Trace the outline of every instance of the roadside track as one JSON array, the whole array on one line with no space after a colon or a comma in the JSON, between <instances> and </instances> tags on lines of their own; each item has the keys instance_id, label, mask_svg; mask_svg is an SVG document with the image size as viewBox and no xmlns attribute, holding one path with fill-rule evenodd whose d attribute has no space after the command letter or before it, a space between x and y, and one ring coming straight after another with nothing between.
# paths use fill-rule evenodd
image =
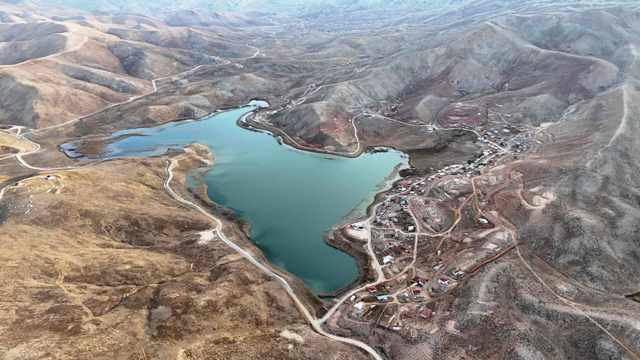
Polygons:
<instances>
[{"instance_id":1,"label":"roadside track","mask_svg":"<svg viewBox=\"0 0 640 360\"><path fill-rule=\"evenodd\" d=\"M166 170L167 176L164 186L166 192L175 200L183 205L196 210L204 215L215 223L215 228L209 231L215 232L224 243L246 259L264 273L277 281L292 299L303 316L317 333L332 340L356 347L366 352L375 360L385 360L374 348L358 340L334 335L324 330L322 325L330 315L326 315L321 319L315 318L300 299L284 277L278 274L258 260L253 254L239 246L225 236L222 227L222 222L199 205L185 199L172 189L171 184L174 176L173 171L178 162L174 159L170 159ZM32 150L9 155L0 159L3 160L14 157L21 166L36 171L58 171L79 169L83 166L72 166L53 168L40 167L29 164L23 157L37 153L42 149L41 145L27 138L28 134L39 134L50 130L64 127L119 106L127 104L157 93L159 81L179 77L196 71L205 66L218 66L232 64L229 60L224 59L224 64L207 64L199 65L189 70L169 76L153 79L151 82L153 90L148 93L132 97L125 101L112 104L89 114L78 117L62 123L43 128L22 132L22 127L15 126L9 130L17 129L15 136L22 140L28 141L34 145ZM356 121L359 115L351 119L356 145L356 149L352 152L339 155L350 156L357 156L362 151ZM255 53L250 57L239 59L241 61L254 58L261 54L261 50L248 44L246 45L255 49ZM287 134L283 134L296 146L302 149L314 150L299 144ZM0 200L2 199L8 187L3 187L0 191ZM379 281L386 281L380 268L379 273L383 276ZM340 304L336 304L332 309L331 315ZM74 48L64 52L70 52L78 49ZM376 261L375 254L369 254ZM62 53L51 55L57 57ZM362 289L355 289L354 292Z\"/></svg>"},{"instance_id":2,"label":"roadside track","mask_svg":"<svg viewBox=\"0 0 640 360\"><path fill-rule=\"evenodd\" d=\"M167 193L176 201L199 212L211 220L215 223L215 228L211 230L228 246L246 259L264 273L277 281L283 288L294 302L302 314L311 325L316 332L330 339L357 347L367 352L376 360L384 360L373 348L363 342L348 338L337 336L326 332L322 327L323 320L315 318L303 303L289 284L285 279L258 260L248 251L239 246L227 238L222 230L222 222L202 207L199 205L185 199L178 194L172 189L171 184L174 176L173 171L177 164L175 159L168 160L167 173L167 177L164 186Z\"/></svg>"},{"instance_id":3,"label":"roadside track","mask_svg":"<svg viewBox=\"0 0 640 360\"><path fill-rule=\"evenodd\" d=\"M185 199L175 192L171 186L172 181L174 176L173 171L178 162L174 159L169 159L167 169L167 177L164 184L164 189L173 199L186 206L198 211L215 223L215 228L209 231L215 232L219 238L228 246L257 267L260 271L273 278L280 284L294 302L301 313L307 321L317 333L330 339L336 341L356 347L366 352L375 360L385 360L382 356L377 353L375 349L363 342L353 339L337 336L329 333L323 329L322 325L325 320L315 318L300 299L284 277L278 274L258 260L255 256L226 237L222 229L222 222L199 205ZM29 155L40 151L41 146L23 136L26 134L19 134L18 137L26 140L34 144L34 149L30 151L22 153L14 154L19 164L26 168L38 171L53 171L72 170L81 168L83 166L72 166L56 168L44 168L31 165L22 156ZM3 197L10 186L5 186L0 191L0 201Z\"/></svg>"},{"instance_id":4,"label":"roadside track","mask_svg":"<svg viewBox=\"0 0 640 360\"><path fill-rule=\"evenodd\" d=\"M5 65L0 65L0 70L10 68L31 64L37 61L41 61L50 59L69 53L76 51L84 47L89 40L89 36L83 36L83 40L78 44L72 47L67 49L67 48L60 52L52 54L42 57L30 59L15 64ZM68 32L65 36L68 41L72 34L72 33Z\"/></svg>"},{"instance_id":5,"label":"roadside track","mask_svg":"<svg viewBox=\"0 0 640 360\"><path fill-rule=\"evenodd\" d=\"M623 349L626 353L636 360L640 360L640 356L609 331L599 322L589 315L586 311L581 308L582 304L573 301L561 295L552 288L532 266L525 258L520 250L521 245L517 240L517 228L509 221L496 211L495 214L500 223L499 226L509 233L513 242L512 247L515 248L518 258L525 268L530 272L540 285L558 300L571 308L578 314L583 316ZM473 191L473 196L475 199L475 205L478 211L482 216L487 217L483 209L479 206L478 201L479 196L475 181L484 175L480 175L471 179Z\"/></svg>"}]
</instances>

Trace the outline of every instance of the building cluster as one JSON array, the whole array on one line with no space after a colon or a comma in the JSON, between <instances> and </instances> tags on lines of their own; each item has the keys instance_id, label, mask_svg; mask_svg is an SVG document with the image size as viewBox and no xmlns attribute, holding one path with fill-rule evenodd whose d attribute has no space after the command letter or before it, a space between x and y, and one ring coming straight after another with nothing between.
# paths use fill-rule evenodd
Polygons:
<instances>
[{"instance_id":1,"label":"building cluster","mask_svg":"<svg viewBox=\"0 0 640 360\"><path fill-rule=\"evenodd\" d=\"M405 194L400 194L397 196L391 197L377 207L375 217L372 224L376 227L397 229L409 233L415 233L417 230L417 225L415 220L409 209L408 196L412 194L405 190Z\"/></svg>"},{"instance_id":2,"label":"building cluster","mask_svg":"<svg viewBox=\"0 0 640 360\"><path fill-rule=\"evenodd\" d=\"M347 303L349 307L348 316L355 321L363 321L372 322L381 327L394 331L408 333L412 331L424 332L424 330L432 326L438 313L435 308L437 304L433 299L454 289L459 281L444 275L435 275L430 278L416 275L414 271L408 271L392 279L381 284L369 286L364 290L352 296Z\"/></svg>"},{"instance_id":3,"label":"building cluster","mask_svg":"<svg viewBox=\"0 0 640 360\"><path fill-rule=\"evenodd\" d=\"M478 141L484 146L484 150L480 151L472 158L463 164L454 164L443 168L431 175L427 180L431 181L445 176L456 175L474 176L479 174L483 167L494 165L500 156L505 155L511 155L517 158L522 153L530 149L534 139L534 135L532 132L519 129L515 127L504 125L506 126L489 127L478 131L462 127L462 129L474 132L478 137Z\"/></svg>"},{"instance_id":4,"label":"building cluster","mask_svg":"<svg viewBox=\"0 0 640 360\"><path fill-rule=\"evenodd\" d=\"M494 150L498 151L507 152L515 154L519 154L527 150L530 146L532 139L531 132L521 130L511 126L501 126L503 127L489 128L484 131L479 138L480 143L489 144Z\"/></svg>"},{"instance_id":5,"label":"building cluster","mask_svg":"<svg viewBox=\"0 0 640 360\"><path fill-rule=\"evenodd\" d=\"M354 295L346 302L347 314L353 321L374 323L378 326L397 332L405 338L413 338L437 331L447 311L443 300L473 273L486 264L505 254L513 245L509 233L493 227L494 220L467 208L465 213L456 207L466 207L464 200L478 187L492 187L494 183L490 176L472 182L470 177L479 173L486 166L491 166L503 155L515 156L529 148L534 141L534 134L511 126L480 127L476 130L461 128L475 133L484 149L464 164L453 164L433 172L429 177L411 176L395 183L393 188L386 193L386 199L376 206L369 227L360 223L352 225L351 231L357 234L364 233L360 238L370 240L370 245L384 276L384 282L366 287ZM465 230L452 233L449 228L459 221L451 221L452 216L472 216L472 221L464 221ZM441 202L434 201L433 197L442 197L450 200L452 206L439 208ZM482 208L486 206L485 199L479 198L474 204Z\"/></svg>"},{"instance_id":6,"label":"building cluster","mask_svg":"<svg viewBox=\"0 0 640 360\"><path fill-rule=\"evenodd\" d=\"M372 238L372 246L373 250L376 255L379 264L383 265L383 270L387 276L394 276L398 274L412 262L414 254L414 248L416 239L416 235L404 233L393 229L373 229L371 234Z\"/></svg>"}]
</instances>

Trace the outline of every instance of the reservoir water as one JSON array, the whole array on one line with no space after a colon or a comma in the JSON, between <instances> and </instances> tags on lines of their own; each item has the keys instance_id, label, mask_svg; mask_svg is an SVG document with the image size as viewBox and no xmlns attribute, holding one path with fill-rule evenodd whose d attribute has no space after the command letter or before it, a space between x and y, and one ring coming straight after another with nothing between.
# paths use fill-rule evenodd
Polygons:
<instances>
[{"instance_id":1,"label":"reservoir water","mask_svg":"<svg viewBox=\"0 0 640 360\"><path fill-rule=\"evenodd\" d=\"M298 276L316 293L332 292L348 285L358 277L356 261L346 254L327 245L322 237L333 226L340 223L353 209L368 201L398 164L407 163L402 154L394 151L366 154L354 159L331 156L299 151L279 144L276 139L268 134L250 131L237 126L236 121L256 107L248 106L242 108L209 116L200 120L171 123L148 129L131 129L113 134L115 141L108 145L106 156L111 158L161 155L171 148L179 148L191 143L200 143L209 146L215 157L214 167L205 174L209 197L215 202L233 210L251 225L251 239L265 254L272 263Z\"/></svg>"}]
</instances>

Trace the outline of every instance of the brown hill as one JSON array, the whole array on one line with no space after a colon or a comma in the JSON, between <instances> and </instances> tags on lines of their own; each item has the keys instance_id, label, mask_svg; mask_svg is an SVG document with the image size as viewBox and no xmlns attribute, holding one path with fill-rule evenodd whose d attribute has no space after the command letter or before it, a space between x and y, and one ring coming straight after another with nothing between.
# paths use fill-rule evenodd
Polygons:
<instances>
[{"instance_id":1,"label":"brown hill","mask_svg":"<svg viewBox=\"0 0 640 360\"><path fill-rule=\"evenodd\" d=\"M70 16L56 15L45 21L34 22L29 18L23 18L24 23L0 24L0 74L3 84L0 88L0 92L14 94L0 98L0 105L4 110L0 117L0 122L10 124L39 128L60 124L90 114L110 105L125 102L131 98L153 93L154 89L151 80L162 78L191 69L200 64L215 64L223 62L223 58L239 58L252 55L254 50L234 31L235 40L228 40L218 31L173 28L158 20L136 15L120 15L108 16L87 14L82 16ZM14 99L16 93L25 95ZM16 113L13 108L21 110Z\"/></svg>"}]
</instances>

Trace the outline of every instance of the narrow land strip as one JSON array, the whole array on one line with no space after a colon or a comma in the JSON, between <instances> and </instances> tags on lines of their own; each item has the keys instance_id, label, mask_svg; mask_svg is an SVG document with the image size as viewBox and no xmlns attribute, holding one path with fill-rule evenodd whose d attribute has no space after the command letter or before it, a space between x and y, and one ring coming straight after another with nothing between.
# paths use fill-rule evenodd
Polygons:
<instances>
[{"instance_id":1,"label":"narrow land strip","mask_svg":"<svg viewBox=\"0 0 640 360\"><path fill-rule=\"evenodd\" d=\"M174 199L182 204L198 211L215 223L215 228L211 230L215 232L224 243L246 259L267 275L279 282L294 302L302 314L311 325L316 332L330 339L355 346L367 352L376 360L384 360L372 347L360 341L348 338L336 336L325 331L322 327L323 321L315 318L309 311L286 280L281 276L263 264L253 256L250 252L245 250L227 238L222 229L222 222L199 205L185 199L176 193L171 187L171 183L174 176L173 171L178 162L174 158L168 161L167 172L168 175L164 187L168 194Z\"/></svg>"}]
</instances>

